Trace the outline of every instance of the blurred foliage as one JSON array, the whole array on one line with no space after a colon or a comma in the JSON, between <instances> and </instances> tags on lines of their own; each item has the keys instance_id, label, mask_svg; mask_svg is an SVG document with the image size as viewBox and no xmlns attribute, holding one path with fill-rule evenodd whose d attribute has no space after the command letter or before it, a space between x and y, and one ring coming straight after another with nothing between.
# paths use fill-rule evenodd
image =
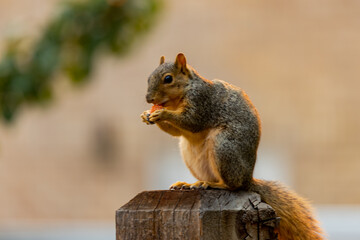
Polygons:
<instances>
[{"instance_id":1,"label":"blurred foliage","mask_svg":"<svg viewBox=\"0 0 360 240\"><path fill-rule=\"evenodd\" d=\"M3 119L8 122L13 120L20 107L25 103L38 103L52 98L52 82L55 74L60 71L64 73L74 82L84 82L91 72L96 52L100 49L106 49L118 54L124 54L137 37L152 24L155 16L161 5L161 0L91 0L81 1L66 2L62 4L60 13L54 19L50 20L38 40L26 53L19 50L17 41L12 41L8 46L0 62L0 109Z\"/></svg>"}]
</instances>

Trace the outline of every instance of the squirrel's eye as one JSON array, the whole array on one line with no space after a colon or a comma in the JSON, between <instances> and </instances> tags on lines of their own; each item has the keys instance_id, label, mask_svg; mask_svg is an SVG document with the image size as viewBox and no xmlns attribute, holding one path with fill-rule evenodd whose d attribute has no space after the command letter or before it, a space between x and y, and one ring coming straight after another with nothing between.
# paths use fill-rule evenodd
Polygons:
<instances>
[{"instance_id":1,"label":"squirrel's eye","mask_svg":"<svg viewBox=\"0 0 360 240\"><path fill-rule=\"evenodd\" d=\"M171 75L167 75L166 77L165 75L164 82L166 84L167 84L171 83L173 79Z\"/></svg>"}]
</instances>

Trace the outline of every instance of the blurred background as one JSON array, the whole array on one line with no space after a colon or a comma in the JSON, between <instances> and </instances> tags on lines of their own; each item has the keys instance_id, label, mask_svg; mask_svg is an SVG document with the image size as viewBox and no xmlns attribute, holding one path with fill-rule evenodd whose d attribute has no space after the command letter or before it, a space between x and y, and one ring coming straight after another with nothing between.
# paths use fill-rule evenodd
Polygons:
<instances>
[{"instance_id":1,"label":"blurred background","mask_svg":"<svg viewBox=\"0 0 360 240\"><path fill-rule=\"evenodd\" d=\"M331 240L346 239L360 239L360 107L360 67L360 2L355 0L343 1L330 0L260 1L171 0L165 2L153 1L150 10L142 7L148 1L136 1L135 7L114 13L127 15L129 19L148 15L136 29L147 34L134 34L123 46L113 39L110 45L91 45L95 50L84 57L93 61L73 70L82 61L74 62L83 44L79 41L67 50L68 59L57 70L52 68L60 61L44 60L49 66L44 78L33 77L35 82L39 79L52 79L17 98L8 94L1 81L2 120L0 127L0 240L115 239L115 211L142 190L164 189L177 180L194 181L180 158L176 139L162 132L157 127L144 125L138 116L151 106L145 102L148 75L158 66L160 56L165 55L167 61L173 61L178 52L184 52L189 63L204 77L210 79L219 78L241 87L246 91L260 112L263 128L255 177L282 181L314 204L317 215ZM42 41L43 34L65 9L60 0L0 0L0 58L6 60L15 51L20 62L20 72L25 76L27 63L33 70L36 57L25 60L21 56L29 56L36 45L46 53L50 51ZM77 33L88 27L88 38L115 22L110 18L102 27L92 29L86 20L72 31ZM0 81L10 79L15 89L23 82L5 76L0 67ZM110 5L121 9L127 1L104 1ZM20 42L9 44L8 39L23 38ZM93 13L86 8L78 7L78 12ZM62 55L62 48L57 48L53 56ZM63 38L49 47L68 41ZM5 105L8 99L12 100L11 105ZM90 1L80 1L86 6ZM62 20L72 19L66 15ZM120 22L127 18L115 19Z\"/></svg>"}]
</instances>

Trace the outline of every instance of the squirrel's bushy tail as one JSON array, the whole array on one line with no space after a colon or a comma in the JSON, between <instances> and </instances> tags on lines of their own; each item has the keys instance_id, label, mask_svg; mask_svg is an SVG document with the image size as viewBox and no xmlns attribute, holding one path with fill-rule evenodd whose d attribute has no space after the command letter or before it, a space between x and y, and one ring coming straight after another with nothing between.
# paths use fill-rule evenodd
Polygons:
<instances>
[{"instance_id":1,"label":"squirrel's bushy tail","mask_svg":"<svg viewBox=\"0 0 360 240\"><path fill-rule=\"evenodd\" d=\"M316 220L313 216L310 204L307 201L300 197L295 193L289 190L277 182L271 181L266 181L257 179L253 179L251 191L258 193L261 197L263 201L270 205L281 219L276 231L278 234L279 240L321 240L325 239L323 233Z\"/></svg>"}]
</instances>

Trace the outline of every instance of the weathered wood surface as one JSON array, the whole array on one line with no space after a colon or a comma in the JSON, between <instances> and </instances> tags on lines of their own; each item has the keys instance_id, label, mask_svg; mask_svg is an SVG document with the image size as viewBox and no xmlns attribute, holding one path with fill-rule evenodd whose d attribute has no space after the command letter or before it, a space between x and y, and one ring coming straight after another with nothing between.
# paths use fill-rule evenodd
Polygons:
<instances>
[{"instance_id":1,"label":"weathered wood surface","mask_svg":"<svg viewBox=\"0 0 360 240\"><path fill-rule=\"evenodd\" d=\"M166 240L185 239L224 240L239 239L255 239L268 240L277 239L274 229L277 219L274 211L270 206L262 202L259 195L255 193L243 192L234 192L223 190L170 190L166 191L150 191L140 193L134 198L122 207L116 211L116 240L151 239L162 239Z\"/></svg>"}]
</instances>

